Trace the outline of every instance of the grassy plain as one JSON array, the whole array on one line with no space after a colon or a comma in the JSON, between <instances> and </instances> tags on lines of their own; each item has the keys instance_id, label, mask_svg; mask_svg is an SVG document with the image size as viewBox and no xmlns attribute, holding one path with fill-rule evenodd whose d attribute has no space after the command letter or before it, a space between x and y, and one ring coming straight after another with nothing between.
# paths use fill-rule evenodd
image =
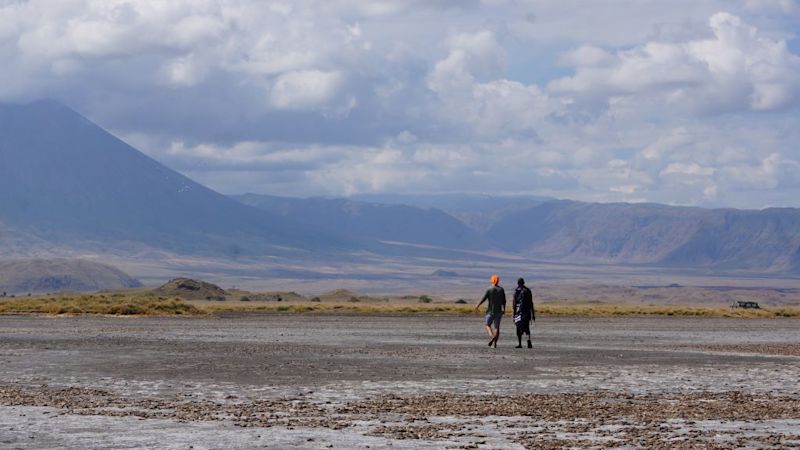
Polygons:
<instances>
[{"instance_id":1,"label":"grassy plain","mask_svg":"<svg viewBox=\"0 0 800 450\"><path fill-rule=\"evenodd\" d=\"M422 302L411 297L392 299L374 299L369 301L337 300L322 301L318 298L287 301L252 301L230 300L223 301L189 300L142 295L106 294L85 294L6 299L0 300L0 314L32 313L37 314L84 314L157 316L260 312L277 313L345 313L368 314L431 314L474 315L481 314L483 309L476 311L473 304L462 304L441 300ZM605 303L566 303L537 303L536 310L537 316L554 316L601 317L635 315L755 318L800 317L800 307L791 306L757 309L734 309L723 306L647 305Z\"/></svg>"},{"instance_id":2,"label":"grassy plain","mask_svg":"<svg viewBox=\"0 0 800 450\"><path fill-rule=\"evenodd\" d=\"M33 313L57 315L62 314L135 315L158 316L191 315L203 314L203 312L195 306L180 299L168 299L146 296L108 296L95 294L91 295L57 296L33 298L13 298L0 301L0 313Z\"/></svg>"}]
</instances>

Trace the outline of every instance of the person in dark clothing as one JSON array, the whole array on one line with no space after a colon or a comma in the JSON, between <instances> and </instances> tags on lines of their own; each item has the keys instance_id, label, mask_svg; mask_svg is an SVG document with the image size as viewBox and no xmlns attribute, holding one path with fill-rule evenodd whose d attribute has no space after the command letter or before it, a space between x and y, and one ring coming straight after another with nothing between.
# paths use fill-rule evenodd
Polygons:
<instances>
[{"instance_id":1,"label":"person in dark clothing","mask_svg":"<svg viewBox=\"0 0 800 450\"><path fill-rule=\"evenodd\" d=\"M506 307L506 295L504 289L499 284L499 276L493 274L491 278L492 286L485 293L480 302L475 306L476 311L484 301L488 301L487 308L487 313L485 317L485 328L487 333L491 338L487 346L492 346L497 347L497 341L499 337L499 331L500 323ZM491 328L494 324L494 329Z\"/></svg>"},{"instance_id":2,"label":"person in dark clothing","mask_svg":"<svg viewBox=\"0 0 800 450\"><path fill-rule=\"evenodd\" d=\"M532 298L531 290L525 286L525 282L523 278L519 278L517 287L514 294L513 303L513 319L516 326L516 331L518 339L518 346L515 348L522 348L522 335L526 333L528 337L527 344L527 348L532 348L530 325L531 321L535 321L535 313Z\"/></svg>"}]
</instances>

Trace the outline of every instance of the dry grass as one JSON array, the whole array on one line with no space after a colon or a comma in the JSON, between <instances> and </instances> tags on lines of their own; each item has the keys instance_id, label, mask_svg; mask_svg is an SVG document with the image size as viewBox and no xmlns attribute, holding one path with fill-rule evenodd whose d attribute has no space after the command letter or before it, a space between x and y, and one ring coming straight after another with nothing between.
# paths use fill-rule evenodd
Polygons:
<instances>
[{"instance_id":1,"label":"dry grass","mask_svg":"<svg viewBox=\"0 0 800 450\"><path fill-rule=\"evenodd\" d=\"M540 304L536 306L537 316L611 316L634 315L676 316L755 318L800 317L800 308L786 308L753 310L733 309L726 307L658 306L617 305L610 304ZM209 312L245 312L250 311L300 313L328 313L335 312L363 314L446 314L469 315L483 314L484 308L476 312L473 305L447 304L388 304L319 303L303 302L301 303L279 304L274 303L241 305L229 303L219 303L203 305L200 308Z\"/></svg>"},{"instance_id":2,"label":"dry grass","mask_svg":"<svg viewBox=\"0 0 800 450\"><path fill-rule=\"evenodd\" d=\"M149 296L114 296L110 297L103 295L79 295L77 296L68 296L16 299L0 301L0 313L29 313L52 314L86 314L162 316L203 314L198 308L179 299L168 299Z\"/></svg>"},{"instance_id":3,"label":"dry grass","mask_svg":"<svg viewBox=\"0 0 800 450\"><path fill-rule=\"evenodd\" d=\"M210 314L228 312L312 313L391 314L420 314L475 315L483 314L483 307L477 312L471 304L392 302L373 303L294 301L290 302L230 301L188 301L151 296L93 294L0 300L0 313L139 315L150 316ZM733 309L726 307L677 306L673 305L655 306L650 305L541 303L536 305L536 311L538 316L565 316L598 317L634 315L754 318L800 317L800 307L791 307L758 309Z\"/></svg>"},{"instance_id":4,"label":"dry grass","mask_svg":"<svg viewBox=\"0 0 800 450\"><path fill-rule=\"evenodd\" d=\"M767 308L763 309L744 309L724 307L666 305L662 306L646 305L585 304L539 304L537 308L537 314L563 316L609 316L632 315L681 316L751 318L800 317L800 307Z\"/></svg>"},{"instance_id":5,"label":"dry grass","mask_svg":"<svg viewBox=\"0 0 800 450\"><path fill-rule=\"evenodd\" d=\"M475 313L474 306L443 304L393 304L389 303L373 304L362 304L353 302L341 303L328 303L303 302L299 303L267 303L261 304L255 303L244 305L228 303L206 304L199 307L211 313L220 312L276 312L299 313L332 313L381 314L461 314L466 315Z\"/></svg>"}]
</instances>

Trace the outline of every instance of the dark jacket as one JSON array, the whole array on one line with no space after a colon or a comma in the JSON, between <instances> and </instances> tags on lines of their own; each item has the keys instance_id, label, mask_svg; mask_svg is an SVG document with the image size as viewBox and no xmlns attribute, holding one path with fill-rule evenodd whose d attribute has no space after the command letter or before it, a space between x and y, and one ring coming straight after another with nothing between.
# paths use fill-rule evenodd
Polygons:
<instances>
[{"instance_id":1,"label":"dark jacket","mask_svg":"<svg viewBox=\"0 0 800 450\"><path fill-rule=\"evenodd\" d=\"M530 289L525 286L518 286L515 291L514 296L513 305L514 317L516 322L518 318L523 321L530 321L531 319L535 319L534 305L532 299L532 293Z\"/></svg>"}]
</instances>

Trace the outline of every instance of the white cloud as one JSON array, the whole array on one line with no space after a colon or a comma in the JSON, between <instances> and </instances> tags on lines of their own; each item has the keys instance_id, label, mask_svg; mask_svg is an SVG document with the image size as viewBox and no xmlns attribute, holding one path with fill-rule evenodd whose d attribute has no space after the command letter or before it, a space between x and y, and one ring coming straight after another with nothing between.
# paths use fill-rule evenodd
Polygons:
<instances>
[{"instance_id":1,"label":"white cloud","mask_svg":"<svg viewBox=\"0 0 800 450\"><path fill-rule=\"evenodd\" d=\"M285 73L278 77L274 84L270 96L271 103L277 108L286 109L301 109L314 108L326 105L336 97L344 83L343 75L335 71L328 72L316 70L305 70Z\"/></svg>"},{"instance_id":2,"label":"white cloud","mask_svg":"<svg viewBox=\"0 0 800 450\"><path fill-rule=\"evenodd\" d=\"M501 73L507 57L505 51L492 33L487 31L481 31L474 34L460 34L449 38L449 56L437 62L426 79L428 88L437 94L440 120L468 125L472 131L483 137L504 135L534 130L539 122L559 108L557 102L552 100L537 86L497 77Z\"/></svg>"},{"instance_id":3,"label":"white cloud","mask_svg":"<svg viewBox=\"0 0 800 450\"><path fill-rule=\"evenodd\" d=\"M437 62L434 69L427 79L428 86L431 90L441 93L450 90L458 90L469 85L477 79L488 79L499 73L505 63L505 52L491 31L484 30L473 34L464 33L453 36L449 39L449 53L447 57Z\"/></svg>"},{"instance_id":4,"label":"white cloud","mask_svg":"<svg viewBox=\"0 0 800 450\"><path fill-rule=\"evenodd\" d=\"M206 76L206 69L204 65L200 64L190 56L178 58L168 63L164 68L164 75L167 83L172 85L185 87L194 85L201 81Z\"/></svg>"},{"instance_id":5,"label":"white cloud","mask_svg":"<svg viewBox=\"0 0 800 450\"><path fill-rule=\"evenodd\" d=\"M602 66L610 64L614 62L614 56L607 51L601 48L593 46L584 45L565 53L559 58L559 62L563 65L577 67L598 66Z\"/></svg>"},{"instance_id":6,"label":"white cloud","mask_svg":"<svg viewBox=\"0 0 800 450\"><path fill-rule=\"evenodd\" d=\"M278 193L335 194L375 191L533 193L591 200L645 200L672 203L747 206L796 202L800 198L798 108L800 97L800 63L793 47L798 14L796 2L785 0L703 1L614 0L508 1L397 0L217 1L84 0L0 2L0 100L60 99L121 136L129 136L149 154L225 192L257 191Z\"/></svg>"},{"instance_id":7,"label":"white cloud","mask_svg":"<svg viewBox=\"0 0 800 450\"><path fill-rule=\"evenodd\" d=\"M785 41L763 37L755 28L745 24L739 17L726 13L716 13L708 21L714 37L677 43L649 42L630 49L617 51L612 62L595 51L579 49L567 54L563 59L576 67L575 75L554 80L549 86L550 90L558 94L603 98L618 96L659 96L661 105L681 107L685 110L725 112L749 110L761 111L778 109L795 104L800 100L800 58L788 50Z\"/></svg>"},{"instance_id":8,"label":"white cloud","mask_svg":"<svg viewBox=\"0 0 800 450\"><path fill-rule=\"evenodd\" d=\"M668 175L673 175L706 176L712 176L716 171L716 169L709 167L702 167L695 163L685 164L687 163L671 163L659 173L661 176Z\"/></svg>"}]
</instances>

